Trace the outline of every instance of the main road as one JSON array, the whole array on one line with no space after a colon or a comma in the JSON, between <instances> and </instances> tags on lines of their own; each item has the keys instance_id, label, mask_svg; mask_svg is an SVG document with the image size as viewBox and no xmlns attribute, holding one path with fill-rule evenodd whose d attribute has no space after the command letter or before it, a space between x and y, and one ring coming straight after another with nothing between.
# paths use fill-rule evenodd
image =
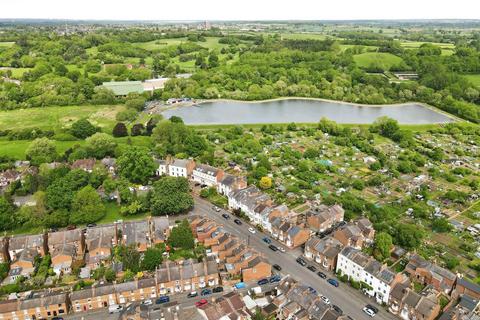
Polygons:
<instances>
[{"instance_id":1,"label":"main road","mask_svg":"<svg viewBox=\"0 0 480 320\"><path fill-rule=\"evenodd\" d=\"M278 251L275 252L268 248L267 244L263 242L262 238L269 235L258 231L254 235L247 230L251 226L245 222L241 225L234 224L233 217L230 219L224 219L221 214L230 212L223 210L217 212L212 209L212 204L200 198L195 197L195 205L191 214L205 216L216 221L223 226L226 231L248 242L251 247L262 253L271 264L276 264L280 265L282 269L282 273L290 275L296 280L312 287L320 294L327 296L330 300L332 304L339 306L345 314L350 316L356 320L367 320L372 319L361 310L367 304L375 305L374 301L363 294L359 291L343 283L337 288L329 284L326 280L322 279L315 273L302 266L296 262L296 258L302 254L301 249L297 248L292 250L286 249L285 254ZM384 308L377 305L379 313L374 317L378 319L398 319ZM334 278L333 273L325 272L328 277ZM284 247L284 245L273 240L276 245Z\"/></svg>"}]
</instances>

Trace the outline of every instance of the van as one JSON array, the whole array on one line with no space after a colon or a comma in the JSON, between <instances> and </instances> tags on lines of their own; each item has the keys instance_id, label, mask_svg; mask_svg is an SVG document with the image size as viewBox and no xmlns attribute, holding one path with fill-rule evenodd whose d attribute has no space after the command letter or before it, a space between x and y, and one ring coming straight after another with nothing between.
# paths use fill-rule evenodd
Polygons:
<instances>
[{"instance_id":1,"label":"van","mask_svg":"<svg viewBox=\"0 0 480 320\"><path fill-rule=\"evenodd\" d=\"M117 304L109 306L109 313L111 314L121 312L123 310L123 306L122 305L118 305Z\"/></svg>"}]
</instances>

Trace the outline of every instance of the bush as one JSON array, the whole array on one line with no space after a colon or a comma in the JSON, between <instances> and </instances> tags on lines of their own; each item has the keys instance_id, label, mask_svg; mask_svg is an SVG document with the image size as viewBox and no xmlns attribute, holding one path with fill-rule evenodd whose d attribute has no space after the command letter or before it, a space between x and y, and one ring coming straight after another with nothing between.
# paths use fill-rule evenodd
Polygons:
<instances>
[{"instance_id":1,"label":"bush","mask_svg":"<svg viewBox=\"0 0 480 320\"><path fill-rule=\"evenodd\" d=\"M137 111L134 109L128 109L117 113L116 118L117 121L133 121L136 119L137 115Z\"/></svg>"},{"instance_id":2,"label":"bush","mask_svg":"<svg viewBox=\"0 0 480 320\"><path fill-rule=\"evenodd\" d=\"M72 135L80 139L84 139L92 135L97 132L97 128L90 123L87 119L81 119L72 124L71 131Z\"/></svg>"},{"instance_id":3,"label":"bush","mask_svg":"<svg viewBox=\"0 0 480 320\"><path fill-rule=\"evenodd\" d=\"M128 132L127 128L125 124L121 122L118 122L114 127L112 133L114 137L123 137L128 136Z\"/></svg>"}]
</instances>

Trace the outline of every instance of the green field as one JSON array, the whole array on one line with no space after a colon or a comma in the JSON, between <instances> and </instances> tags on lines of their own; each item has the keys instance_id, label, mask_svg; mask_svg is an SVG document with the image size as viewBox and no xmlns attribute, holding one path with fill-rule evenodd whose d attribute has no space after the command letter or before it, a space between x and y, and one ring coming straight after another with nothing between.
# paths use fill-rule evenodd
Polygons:
<instances>
[{"instance_id":1,"label":"green field","mask_svg":"<svg viewBox=\"0 0 480 320\"><path fill-rule=\"evenodd\" d=\"M366 52L368 53L361 53L363 54L354 55L354 60L359 67L366 68L370 67L373 64L375 64L383 66L385 70L389 70L393 66L400 64L403 60L399 57L389 53Z\"/></svg>"},{"instance_id":2,"label":"green field","mask_svg":"<svg viewBox=\"0 0 480 320\"><path fill-rule=\"evenodd\" d=\"M297 39L302 40L307 39L320 40L324 40L328 38L330 38L323 34L311 33L285 33L281 34L282 39Z\"/></svg>"},{"instance_id":3,"label":"green field","mask_svg":"<svg viewBox=\"0 0 480 320\"><path fill-rule=\"evenodd\" d=\"M173 39L163 39L140 43L133 43L135 46L151 51L162 49L168 46L179 45L188 41L187 38L175 38ZM219 50L227 45L219 43L218 40L221 38L217 37L207 37L205 42L200 41L195 43L201 46L211 50Z\"/></svg>"},{"instance_id":4,"label":"green field","mask_svg":"<svg viewBox=\"0 0 480 320\"><path fill-rule=\"evenodd\" d=\"M0 48L8 48L14 45L16 43L14 42L0 42Z\"/></svg>"},{"instance_id":5,"label":"green field","mask_svg":"<svg viewBox=\"0 0 480 320\"><path fill-rule=\"evenodd\" d=\"M426 43L430 43L441 48L442 54L442 55L446 56L455 54L454 53L455 48L455 44L451 43L445 43L425 42L417 42L403 41L405 42L401 42L401 46L406 49L418 49L421 45Z\"/></svg>"},{"instance_id":6,"label":"green field","mask_svg":"<svg viewBox=\"0 0 480 320\"><path fill-rule=\"evenodd\" d=\"M84 106L76 106L33 108L8 111L0 111L0 126L3 130L10 129L21 129L37 127L42 129L57 130L68 127L77 120L83 118L88 118L93 124L107 129L111 127L116 123L115 118L116 114L124 109L124 106L101 106L88 105Z\"/></svg>"},{"instance_id":7,"label":"green field","mask_svg":"<svg viewBox=\"0 0 480 320\"><path fill-rule=\"evenodd\" d=\"M467 74L469 75L464 75L465 77L475 85L480 87L480 74Z\"/></svg>"}]
</instances>

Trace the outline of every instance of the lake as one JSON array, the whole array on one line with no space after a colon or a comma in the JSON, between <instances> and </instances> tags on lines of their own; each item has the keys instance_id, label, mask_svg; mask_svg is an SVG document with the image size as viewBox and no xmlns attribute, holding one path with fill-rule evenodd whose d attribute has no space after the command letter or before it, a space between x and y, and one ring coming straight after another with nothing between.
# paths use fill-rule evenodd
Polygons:
<instances>
[{"instance_id":1,"label":"lake","mask_svg":"<svg viewBox=\"0 0 480 320\"><path fill-rule=\"evenodd\" d=\"M292 122L307 123L317 122L323 117L342 123L368 124L374 122L378 117L387 116L396 120L402 124L427 124L451 122L452 118L418 104L413 103L393 106L389 105L377 107L361 106L338 102L300 99L279 100L253 103L255 102L221 101L207 102L191 107L181 107L168 110L161 114L166 118L173 116L180 116L186 124L198 125L217 124L244 124L267 123L288 123Z\"/></svg>"}]
</instances>

